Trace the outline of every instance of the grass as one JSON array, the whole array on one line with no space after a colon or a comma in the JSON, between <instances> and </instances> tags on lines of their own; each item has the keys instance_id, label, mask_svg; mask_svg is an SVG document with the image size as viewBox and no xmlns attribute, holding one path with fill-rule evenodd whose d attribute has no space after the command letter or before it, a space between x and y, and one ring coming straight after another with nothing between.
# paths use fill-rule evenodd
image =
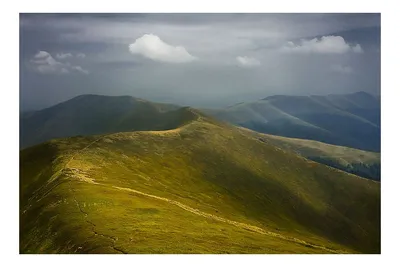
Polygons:
<instances>
[{"instance_id":1,"label":"grass","mask_svg":"<svg viewBox=\"0 0 400 267\"><path fill-rule=\"evenodd\" d=\"M360 150L347 147L332 145L312 140L308 140L295 138L290 138L253 132L241 127L242 130L259 138L264 141L279 147L283 149L297 153L302 156L314 161L366 178L376 180L380 180L380 153Z\"/></svg>"},{"instance_id":2,"label":"grass","mask_svg":"<svg viewBox=\"0 0 400 267\"><path fill-rule=\"evenodd\" d=\"M187 109L197 118L176 129L154 132L139 131L96 136L59 139L21 151L20 252L25 253L330 253L322 247L340 252L357 253L380 253L380 184L345 173L305 159L297 155L265 143L235 127L217 122L191 109ZM259 228L289 238L285 239L271 235L266 235L215 219L212 216ZM208 215L204 217L188 211L172 203L179 203ZM115 187L137 190L143 193L138 194L128 190L120 190ZM145 194L167 199L171 202L149 197ZM298 239L305 243L292 241Z\"/></svg>"}]
</instances>

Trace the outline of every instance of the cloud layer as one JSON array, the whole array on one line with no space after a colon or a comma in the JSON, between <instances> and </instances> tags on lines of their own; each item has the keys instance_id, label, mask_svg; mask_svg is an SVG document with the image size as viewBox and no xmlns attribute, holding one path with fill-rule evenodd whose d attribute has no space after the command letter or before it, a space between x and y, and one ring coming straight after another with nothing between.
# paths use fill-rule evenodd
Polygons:
<instances>
[{"instance_id":1,"label":"cloud layer","mask_svg":"<svg viewBox=\"0 0 400 267\"><path fill-rule=\"evenodd\" d=\"M88 74L89 72L81 67L72 65L69 62L63 63L56 60L51 56L51 54L45 51L39 51L34 55L30 61L32 68L36 71L41 74L67 74L73 72L84 74ZM57 54L56 57L64 59L68 57L67 54Z\"/></svg>"},{"instance_id":2,"label":"cloud layer","mask_svg":"<svg viewBox=\"0 0 400 267\"><path fill-rule=\"evenodd\" d=\"M21 93L26 104L49 104L59 102L80 94L90 93L111 95L130 95L151 100L198 107L227 106L240 101L251 101L275 94L288 94L301 95L355 92L360 90L375 93L380 92L380 14L142 14L20 14L20 37ZM47 51L50 55L34 58L38 51ZM48 73L47 77L37 73ZM91 75L85 75L87 69ZM68 79L74 74L74 79Z\"/></svg>"},{"instance_id":3,"label":"cloud layer","mask_svg":"<svg viewBox=\"0 0 400 267\"><path fill-rule=\"evenodd\" d=\"M72 54L70 53L58 53L57 55L56 53L56 58L61 59L65 59L69 57L72 57Z\"/></svg>"},{"instance_id":4,"label":"cloud layer","mask_svg":"<svg viewBox=\"0 0 400 267\"><path fill-rule=\"evenodd\" d=\"M292 42L288 42L283 46L282 51L286 52L297 53L306 53L329 54L343 54L348 52L363 53L363 49L361 47L359 43L353 46L347 43L343 37L339 36L323 36L320 38L316 38L309 40L302 39L298 45Z\"/></svg>"},{"instance_id":5,"label":"cloud layer","mask_svg":"<svg viewBox=\"0 0 400 267\"><path fill-rule=\"evenodd\" d=\"M133 54L139 54L154 61L158 61L172 63L185 63L193 61L197 58L188 53L186 49L182 46L173 46L168 44L161 40L158 36L151 34L146 34L139 38L133 43L129 45L129 51Z\"/></svg>"},{"instance_id":6,"label":"cloud layer","mask_svg":"<svg viewBox=\"0 0 400 267\"><path fill-rule=\"evenodd\" d=\"M331 68L332 71L344 74L349 74L353 73L353 69L349 66L337 65L332 65Z\"/></svg>"},{"instance_id":7,"label":"cloud layer","mask_svg":"<svg viewBox=\"0 0 400 267\"><path fill-rule=\"evenodd\" d=\"M249 68L259 66L261 65L261 62L258 60L254 58L245 56L240 56L236 57L236 60L239 65L239 66Z\"/></svg>"},{"instance_id":8,"label":"cloud layer","mask_svg":"<svg viewBox=\"0 0 400 267\"><path fill-rule=\"evenodd\" d=\"M73 53L68 53L60 52L62 53L57 53L56 56L57 59L62 59L71 58L75 56L72 54ZM86 57L87 56L83 53L78 53L75 55L76 58L81 58L81 59Z\"/></svg>"}]
</instances>

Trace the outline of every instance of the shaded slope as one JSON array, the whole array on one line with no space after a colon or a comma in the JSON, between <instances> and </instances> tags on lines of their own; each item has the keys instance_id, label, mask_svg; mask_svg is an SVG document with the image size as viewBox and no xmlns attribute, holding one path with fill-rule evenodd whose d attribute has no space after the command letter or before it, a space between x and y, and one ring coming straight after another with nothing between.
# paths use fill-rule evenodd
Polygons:
<instances>
[{"instance_id":1,"label":"shaded slope","mask_svg":"<svg viewBox=\"0 0 400 267\"><path fill-rule=\"evenodd\" d=\"M167 104L154 103L128 96L114 97L110 96L90 95L82 95L49 108L34 112L23 114L20 121L21 129L20 143L22 148L37 144L55 138L66 137L80 135L89 135L138 130L164 130L178 127L186 118L181 117L182 114L178 106Z\"/></svg>"},{"instance_id":2,"label":"shaded slope","mask_svg":"<svg viewBox=\"0 0 400 267\"><path fill-rule=\"evenodd\" d=\"M208 114L225 121L260 132L289 137L315 140L331 144L347 146L364 150L376 151L380 151L380 102L379 98L362 92L346 95L308 96L287 96L281 95L273 96L251 103L244 103L218 110L203 110Z\"/></svg>"},{"instance_id":3,"label":"shaded slope","mask_svg":"<svg viewBox=\"0 0 400 267\"><path fill-rule=\"evenodd\" d=\"M337 251L378 253L380 249L380 184L341 172L310 161L267 144L236 128L216 122L192 109L184 109L196 118L182 127L166 131L150 131L113 134L89 137L78 137L56 140L21 151L21 222L20 249L22 253L200 253L327 253L326 249ZM210 216L201 216L165 201L149 197L145 194L167 199L206 214L213 215L223 220L218 220ZM235 226L227 221L248 225L279 236L265 235L253 230ZM46 155L38 162L38 155ZM306 243L295 242L296 238Z\"/></svg>"},{"instance_id":4,"label":"shaded slope","mask_svg":"<svg viewBox=\"0 0 400 267\"><path fill-rule=\"evenodd\" d=\"M332 145L316 141L303 139L291 138L253 132L245 128L241 128L249 134L256 136L263 141L289 151L297 153L306 158L359 176L370 179L380 181L381 175L380 153L366 151L340 146Z\"/></svg>"}]
</instances>

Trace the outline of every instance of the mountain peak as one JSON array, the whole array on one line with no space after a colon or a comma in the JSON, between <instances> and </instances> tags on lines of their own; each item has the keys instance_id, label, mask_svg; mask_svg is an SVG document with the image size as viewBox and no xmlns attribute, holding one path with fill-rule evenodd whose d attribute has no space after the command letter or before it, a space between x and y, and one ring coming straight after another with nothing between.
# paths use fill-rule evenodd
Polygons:
<instances>
[{"instance_id":1,"label":"mountain peak","mask_svg":"<svg viewBox=\"0 0 400 267\"><path fill-rule=\"evenodd\" d=\"M373 96L369 93L364 91L359 91L354 93L350 94L352 95L361 96Z\"/></svg>"}]
</instances>

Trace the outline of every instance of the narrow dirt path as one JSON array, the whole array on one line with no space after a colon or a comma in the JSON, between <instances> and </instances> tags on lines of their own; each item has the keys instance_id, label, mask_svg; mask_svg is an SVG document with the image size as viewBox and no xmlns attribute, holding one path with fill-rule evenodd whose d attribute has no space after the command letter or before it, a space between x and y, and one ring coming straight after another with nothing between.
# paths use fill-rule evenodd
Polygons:
<instances>
[{"instance_id":1,"label":"narrow dirt path","mask_svg":"<svg viewBox=\"0 0 400 267\"><path fill-rule=\"evenodd\" d=\"M118 241L118 237L114 237L109 235L102 234L96 231L95 227L97 226L92 222L87 219L88 215L88 213L84 211L79 203L76 199L75 196L75 191L72 189L71 184L71 180L69 184L69 185L73 200L82 214L83 214L86 221L91 227L94 234L96 236L98 235L108 239L112 240L112 244L111 248L120 253L124 254L128 254L127 252L120 248L116 247L116 242ZM83 151L91 146L95 143L105 138L107 136L103 136L99 138L88 144L88 145L74 153L71 158L67 161L63 169L63 170L67 169L67 168L70 163L76 156L80 155Z\"/></svg>"},{"instance_id":2,"label":"narrow dirt path","mask_svg":"<svg viewBox=\"0 0 400 267\"><path fill-rule=\"evenodd\" d=\"M230 224L240 228L248 230L262 234L278 238L303 245L326 251L330 253L334 253L338 254L349 253L342 250L336 250L328 248L323 246L312 244L300 239L292 237L284 236L284 235L268 231L265 230L256 226L231 220L224 218L195 209L188 206L177 201L172 200L167 198L157 196L145 193L137 190L115 186L111 186L117 189L135 193L144 196L163 201L179 207L194 214L204 217L216 220L222 222Z\"/></svg>"},{"instance_id":3,"label":"narrow dirt path","mask_svg":"<svg viewBox=\"0 0 400 267\"><path fill-rule=\"evenodd\" d=\"M181 208L196 215L222 222L230 224L243 229L255 232L261 234L300 244L306 246L314 248L323 250L329 253L341 254L350 252L340 250L336 250L328 248L323 246L312 244L298 238L285 236L274 232L268 231L256 226L231 220L211 214L190 207L177 201L162 197L145 193L134 189L115 186L111 186L116 189L131 192L140 195L163 201ZM95 143L110 135L104 135L90 143L83 148L75 152L72 156L66 163L62 170L66 169L72 160L81 153ZM121 251L115 248L115 244L116 240L114 239L114 249L122 253L126 253L125 251ZM97 183L93 183L97 185L109 186L109 185ZM82 211L79 205L75 199L75 201L79 209ZM86 220L87 213L85 217Z\"/></svg>"}]
</instances>

